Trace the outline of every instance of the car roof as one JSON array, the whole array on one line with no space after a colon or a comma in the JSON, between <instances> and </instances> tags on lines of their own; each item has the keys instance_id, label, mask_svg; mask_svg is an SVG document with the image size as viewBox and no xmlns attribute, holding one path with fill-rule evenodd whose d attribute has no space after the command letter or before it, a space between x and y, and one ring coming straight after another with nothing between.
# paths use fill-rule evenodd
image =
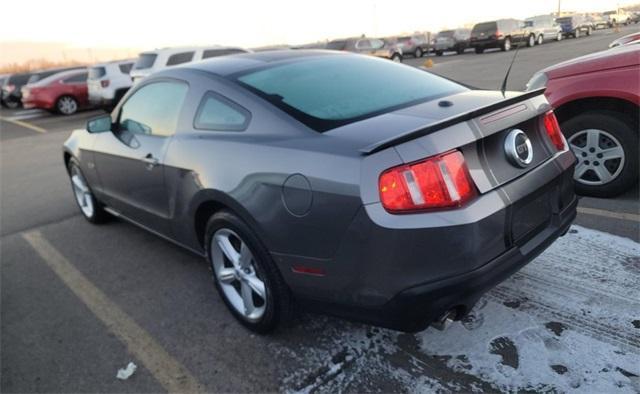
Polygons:
<instances>
[{"instance_id":1,"label":"car roof","mask_svg":"<svg viewBox=\"0 0 640 394\"><path fill-rule=\"evenodd\" d=\"M159 48L154 50L144 51L139 54L141 55L149 54L170 53L188 51L204 50L209 49L242 49L244 48L230 46L212 45L207 46L193 46L175 47L171 47Z\"/></svg>"},{"instance_id":2,"label":"car roof","mask_svg":"<svg viewBox=\"0 0 640 394\"><path fill-rule=\"evenodd\" d=\"M212 58L197 62L187 64L169 69L177 69L184 68L197 69L224 77L242 71L262 67L270 63L282 63L317 57L330 56L357 56L343 51L319 50L279 50L273 51L235 54L226 56Z\"/></svg>"},{"instance_id":3,"label":"car roof","mask_svg":"<svg viewBox=\"0 0 640 394\"><path fill-rule=\"evenodd\" d=\"M97 63L87 67L89 68L100 67L104 67L108 65L116 64L133 63L137 60L134 58L132 59L115 60L99 63Z\"/></svg>"},{"instance_id":4,"label":"car roof","mask_svg":"<svg viewBox=\"0 0 640 394\"><path fill-rule=\"evenodd\" d=\"M87 72L86 68L82 69L77 69L58 72L32 83L29 85L38 86L42 86L54 81L64 78Z\"/></svg>"}]
</instances>

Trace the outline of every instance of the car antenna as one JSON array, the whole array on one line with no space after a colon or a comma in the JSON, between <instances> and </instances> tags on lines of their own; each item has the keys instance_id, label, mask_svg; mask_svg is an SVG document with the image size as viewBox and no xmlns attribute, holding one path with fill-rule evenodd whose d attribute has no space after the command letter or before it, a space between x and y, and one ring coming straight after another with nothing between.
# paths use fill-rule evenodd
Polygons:
<instances>
[{"instance_id":1,"label":"car antenna","mask_svg":"<svg viewBox=\"0 0 640 394\"><path fill-rule=\"evenodd\" d=\"M519 43L516 48L514 55L508 68L505 76L501 86L501 91L503 98L506 98L505 91L506 93L507 84L510 73L511 70L516 58L521 45ZM522 35L524 40L525 33L523 31Z\"/></svg>"}]
</instances>

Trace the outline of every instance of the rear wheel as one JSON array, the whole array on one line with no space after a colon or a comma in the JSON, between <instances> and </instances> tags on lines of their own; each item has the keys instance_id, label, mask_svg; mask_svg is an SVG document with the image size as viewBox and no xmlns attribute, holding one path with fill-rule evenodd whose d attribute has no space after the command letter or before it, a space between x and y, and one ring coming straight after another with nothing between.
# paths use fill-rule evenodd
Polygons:
<instances>
[{"instance_id":1,"label":"rear wheel","mask_svg":"<svg viewBox=\"0 0 640 394\"><path fill-rule=\"evenodd\" d=\"M474 49L476 54L482 54L484 52L484 48L482 47L475 47Z\"/></svg>"},{"instance_id":2,"label":"rear wheel","mask_svg":"<svg viewBox=\"0 0 640 394\"><path fill-rule=\"evenodd\" d=\"M542 34L538 36L537 43L538 45L542 45L544 42L544 38Z\"/></svg>"},{"instance_id":3,"label":"rear wheel","mask_svg":"<svg viewBox=\"0 0 640 394\"><path fill-rule=\"evenodd\" d=\"M598 197L611 197L624 192L636 183L638 179L639 153L639 145L638 134L633 130L638 128L632 120L619 113L608 111L593 111L580 114L564 122L561 127L567 138L569 146L578 159L574 176L576 184L576 192L579 194Z\"/></svg>"},{"instance_id":4,"label":"rear wheel","mask_svg":"<svg viewBox=\"0 0 640 394\"><path fill-rule=\"evenodd\" d=\"M441 50L436 50L436 56L441 56L443 55L443 51Z\"/></svg>"},{"instance_id":5,"label":"rear wheel","mask_svg":"<svg viewBox=\"0 0 640 394\"><path fill-rule=\"evenodd\" d=\"M561 41L563 38L563 34L562 32L558 32L556 37L556 41Z\"/></svg>"},{"instance_id":6,"label":"rear wheel","mask_svg":"<svg viewBox=\"0 0 640 394\"><path fill-rule=\"evenodd\" d=\"M402 61L402 56L400 54L396 53L391 57L392 62L401 63Z\"/></svg>"},{"instance_id":7,"label":"rear wheel","mask_svg":"<svg viewBox=\"0 0 640 394\"><path fill-rule=\"evenodd\" d=\"M222 211L213 215L208 221L206 233L207 257L211 265L215 286L226 305L237 320L247 328L258 333L267 333L288 322L292 314L292 301L290 293L267 250L249 227L232 212Z\"/></svg>"},{"instance_id":8,"label":"rear wheel","mask_svg":"<svg viewBox=\"0 0 640 394\"><path fill-rule=\"evenodd\" d=\"M465 52L465 48L462 46L458 46L456 50L457 54L459 54L459 55L464 53Z\"/></svg>"},{"instance_id":9,"label":"rear wheel","mask_svg":"<svg viewBox=\"0 0 640 394\"><path fill-rule=\"evenodd\" d=\"M590 36L592 33L592 28L590 27L588 27L586 33L587 36Z\"/></svg>"},{"instance_id":10,"label":"rear wheel","mask_svg":"<svg viewBox=\"0 0 640 394\"><path fill-rule=\"evenodd\" d=\"M581 33L580 29L576 29L574 32L574 38L579 38L581 34Z\"/></svg>"},{"instance_id":11,"label":"rear wheel","mask_svg":"<svg viewBox=\"0 0 640 394\"><path fill-rule=\"evenodd\" d=\"M415 58L421 58L423 56L423 52L421 48L420 47L416 48L416 49L414 54Z\"/></svg>"},{"instance_id":12,"label":"rear wheel","mask_svg":"<svg viewBox=\"0 0 640 394\"><path fill-rule=\"evenodd\" d=\"M74 97L66 95L68 96L63 96L59 98L56 102L56 110L61 114L66 115L70 115L75 113L78 109L78 103Z\"/></svg>"},{"instance_id":13,"label":"rear wheel","mask_svg":"<svg viewBox=\"0 0 640 394\"><path fill-rule=\"evenodd\" d=\"M8 99L10 100L3 101L4 106L5 106L9 109L16 109L20 107L20 102L14 100Z\"/></svg>"},{"instance_id":14,"label":"rear wheel","mask_svg":"<svg viewBox=\"0 0 640 394\"><path fill-rule=\"evenodd\" d=\"M510 51L512 43L511 44L511 39L510 37L506 37L504 40L503 44L501 46L501 50L504 51Z\"/></svg>"}]
</instances>

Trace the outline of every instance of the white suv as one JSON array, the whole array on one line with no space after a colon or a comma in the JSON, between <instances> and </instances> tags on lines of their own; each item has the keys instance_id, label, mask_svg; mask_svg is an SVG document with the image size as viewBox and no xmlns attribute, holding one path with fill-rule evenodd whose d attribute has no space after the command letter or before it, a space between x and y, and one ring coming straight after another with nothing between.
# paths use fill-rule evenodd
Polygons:
<instances>
[{"instance_id":1,"label":"white suv","mask_svg":"<svg viewBox=\"0 0 640 394\"><path fill-rule=\"evenodd\" d=\"M138 83L147 76L154 72L170 66L197 61L209 58L233 54L250 52L251 51L236 47L209 46L207 47L182 47L166 48L140 53L140 54L131 72L131 76L134 84Z\"/></svg>"},{"instance_id":2,"label":"white suv","mask_svg":"<svg viewBox=\"0 0 640 394\"><path fill-rule=\"evenodd\" d=\"M131 78L129 74L134 64L135 59L115 61L95 65L89 68L88 78L87 80L89 101L92 106L108 107L114 107L132 85Z\"/></svg>"}]
</instances>

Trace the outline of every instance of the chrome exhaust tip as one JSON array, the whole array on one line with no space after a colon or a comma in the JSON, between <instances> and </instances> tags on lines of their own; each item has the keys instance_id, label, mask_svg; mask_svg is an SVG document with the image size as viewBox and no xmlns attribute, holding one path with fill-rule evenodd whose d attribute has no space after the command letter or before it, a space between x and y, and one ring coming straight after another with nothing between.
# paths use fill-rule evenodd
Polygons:
<instances>
[{"instance_id":1,"label":"chrome exhaust tip","mask_svg":"<svg viewBox=\"0 0 640 394\"><path fill-rule=\"evenodd\" d=\"M441 317L431 324L432 327L440 331L445 331L455 320L457 313L455 309L451 309L442 315Z\"/></svg>"}]
</instances>

